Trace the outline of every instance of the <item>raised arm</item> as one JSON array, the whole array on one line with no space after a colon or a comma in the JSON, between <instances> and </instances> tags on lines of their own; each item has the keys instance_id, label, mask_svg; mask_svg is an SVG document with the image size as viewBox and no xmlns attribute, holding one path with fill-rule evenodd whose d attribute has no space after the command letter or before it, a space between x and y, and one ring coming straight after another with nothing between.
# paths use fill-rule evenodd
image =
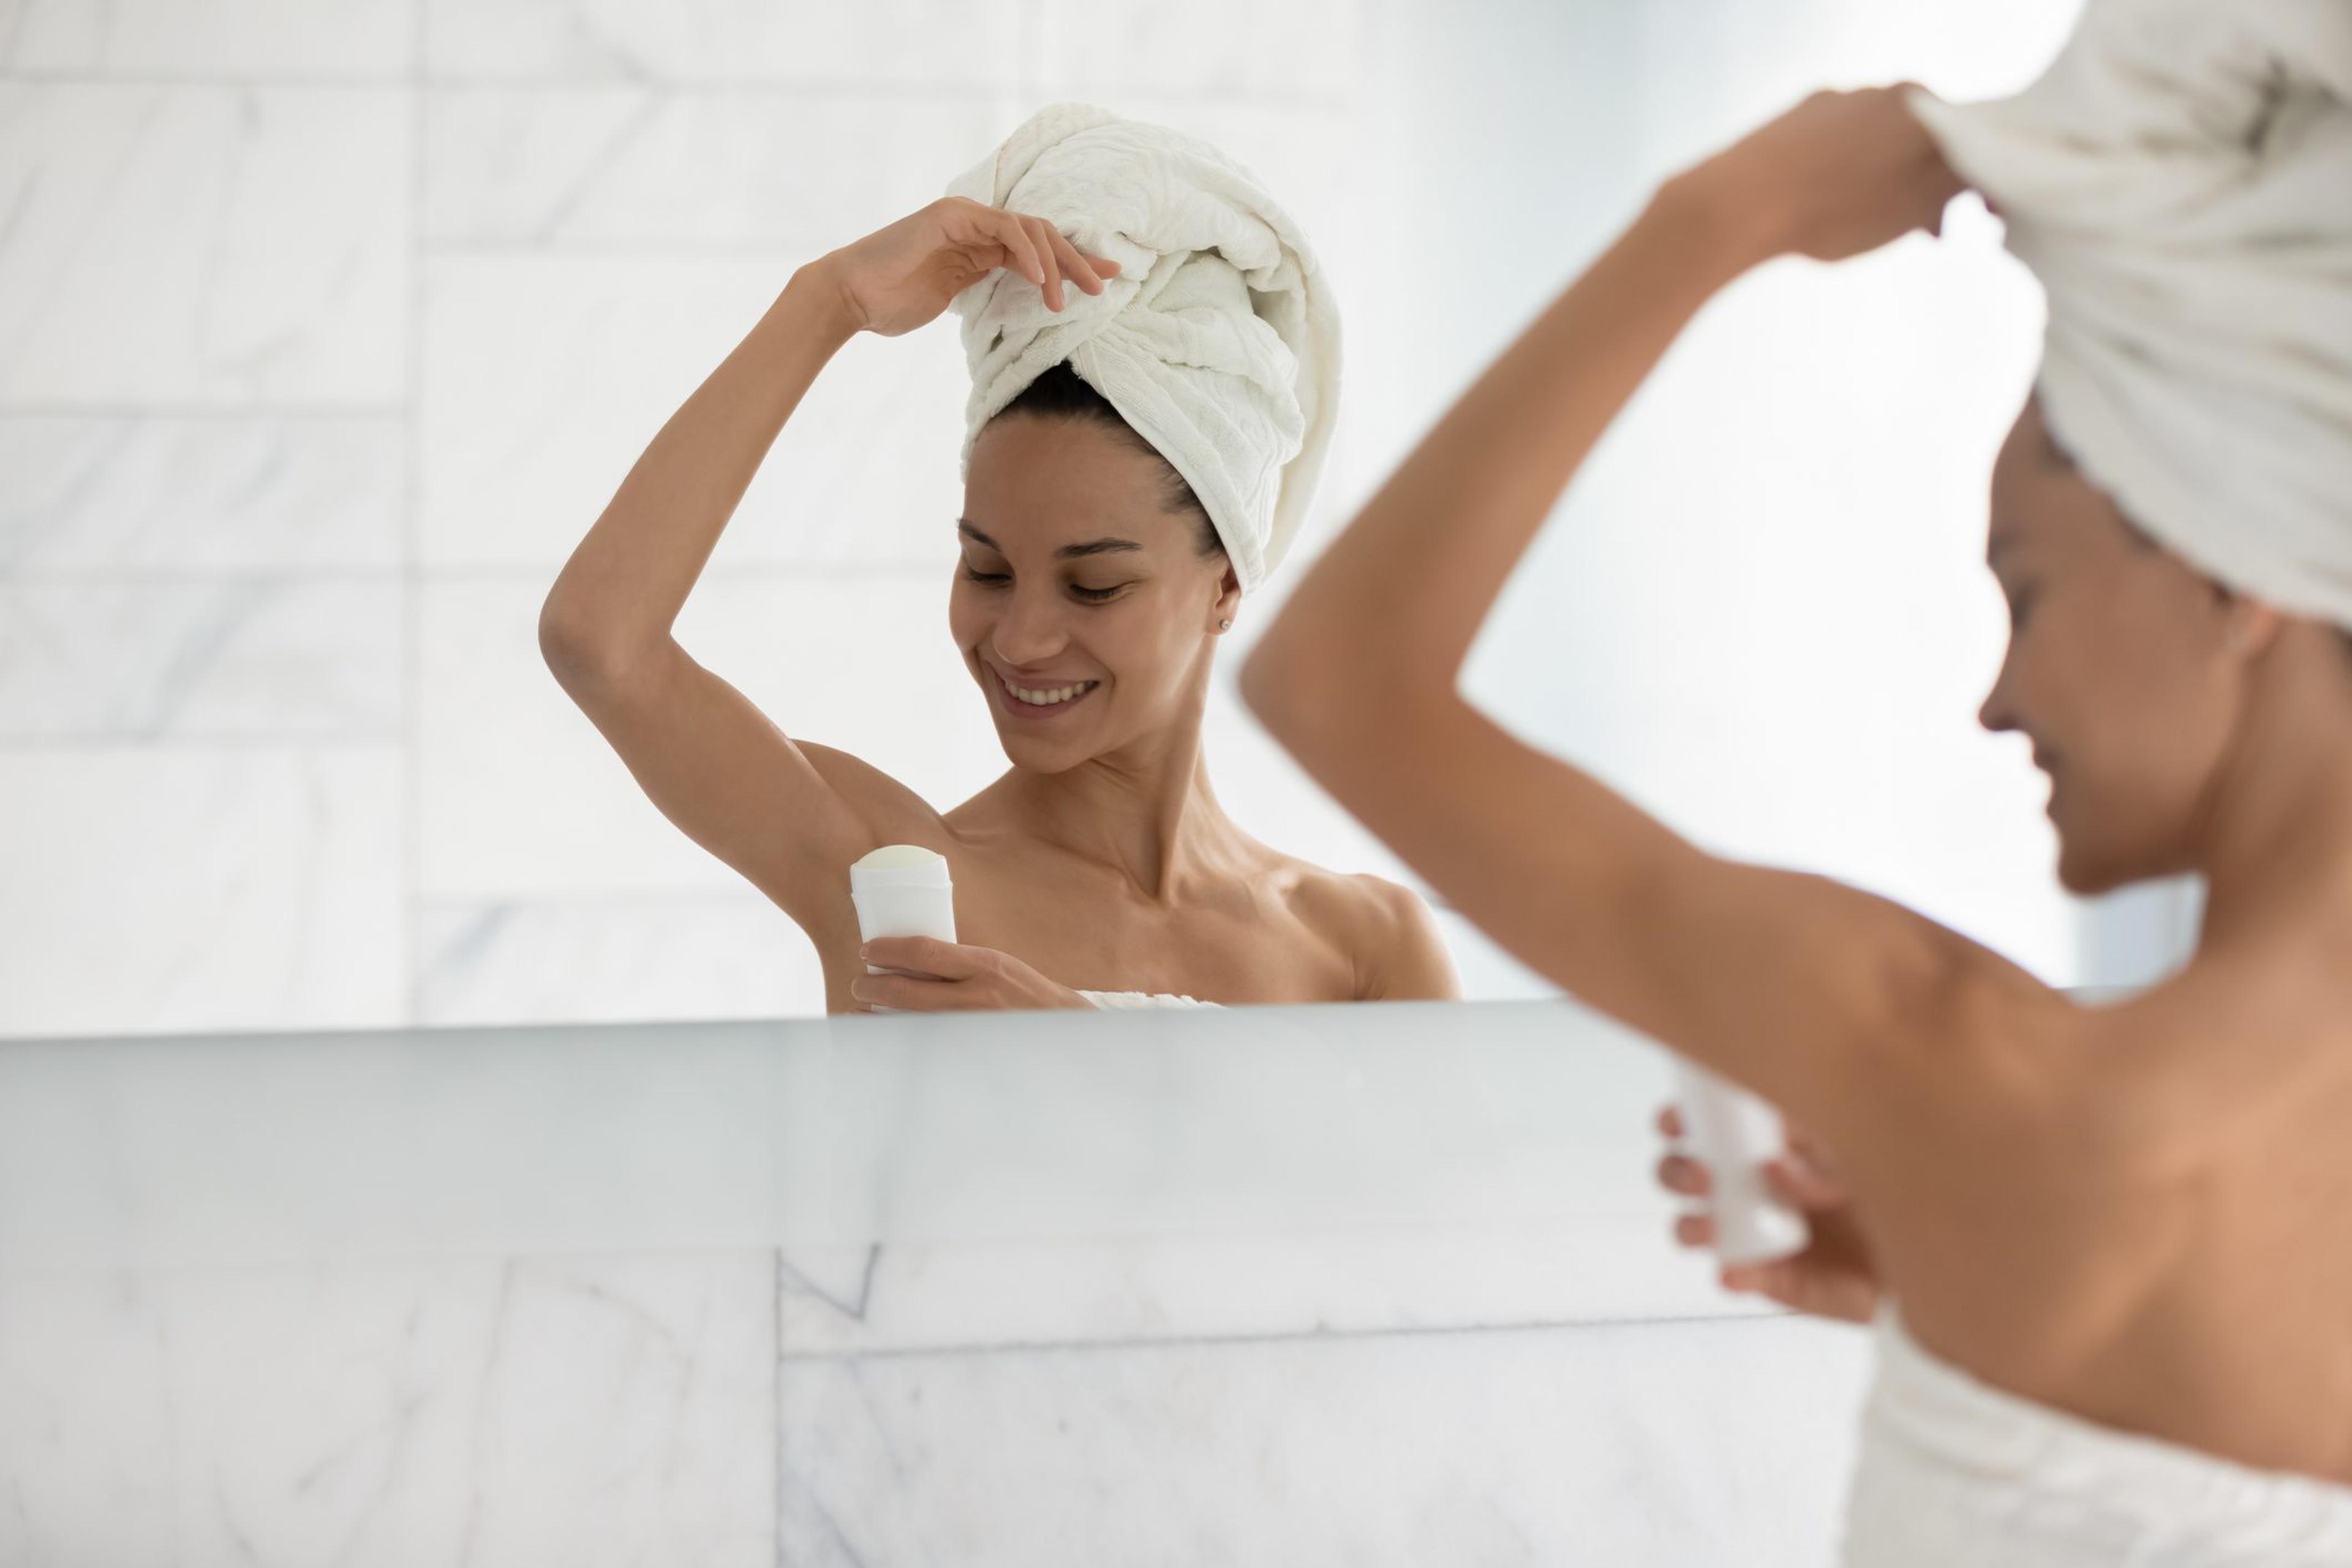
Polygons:
<instances>
[{"instance_id":1,"label":"raised arm","mask_svg":"<svg viewBox=\"0 0 2352 1568\"><path fill-rule=\"evenodd\" d=\"M1916 227L1934 228L1958 184L1893 89L1819 96L1663 188L1629 230L1475 384L1302 582L1243 673L1244 698L1309 772L1488 934L1580 997L1767 1093L1836 1141L1854 1077L1898 1039L1929 1040L1987 1000L2039 990L2021 971L1899 907L1823 879L1727 863L1704 854L1580 771L1519 743L1457 695L1458 673L1496 596L1572 473L1683 327L1714 293L1756 263L1790 250L1830 260L1872 248Z\"/></svg>"},{"instance_id":2,"label":"raised arm","mask_svg":"<svg viewBox=\"0 0 2352 1568\"><path fill-rule=\"evenodd\" d=\"M960 289L1000 267L1013 267L1040 284L1058 310L1065 278L1095 293L1115 265L1081 257L1046 222L949 197L799 270L755 327L660 430L558 577L541 612L541 646L558 680L614 747L656 805L682 830L747 877L805 926L840 909L842 868L881 841L919 837L937 815L911 791L847 754L793 742L731 686L696 663L671 636L675 620L757 468L819 372L858 331L898 336L934 320Z\"/></svg>"}]
</instances>

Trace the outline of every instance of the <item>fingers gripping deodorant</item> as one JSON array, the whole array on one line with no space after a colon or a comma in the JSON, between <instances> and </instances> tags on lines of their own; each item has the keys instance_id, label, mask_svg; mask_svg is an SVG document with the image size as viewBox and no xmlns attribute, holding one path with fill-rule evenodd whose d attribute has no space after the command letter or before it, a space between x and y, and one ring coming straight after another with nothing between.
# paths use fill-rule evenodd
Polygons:
<instances>
[{"instance_id":1,"label":"fingers gripping deodorant","mask_svg":"<svg viewBox=\"0 0 2352 1568\"><path fill-rule=\"evenodd\" d=\"M876 849L854 863L850 869L851 893L863 942L886 937L926 937L948 942L956 942L951 881L946 858L933 850L912 845L890 845ZM866 965L869 973L889 973L877 965Z\"/></svg>"},{"instance_id":2,"label":"fingers gripping deodorant","mask_svg":"<svg viewBox=\"0 0 2352 1568\"><path fill-rule=\"evenodd\" d=\"M1699 1067L1676 1057L1677 1096L1687 1152L1710 1171L1711 1187L1708 1205L1715 1225L1715 1251L1725 1264L1757 1264L1792 1256L1803 1249L1811 1238L1805 1216L1772 1195L1764 1184L1761 1166L1784 1150L1785 1135L1780 1117L1769 1102Z\"/></svg>"}]
</instances>

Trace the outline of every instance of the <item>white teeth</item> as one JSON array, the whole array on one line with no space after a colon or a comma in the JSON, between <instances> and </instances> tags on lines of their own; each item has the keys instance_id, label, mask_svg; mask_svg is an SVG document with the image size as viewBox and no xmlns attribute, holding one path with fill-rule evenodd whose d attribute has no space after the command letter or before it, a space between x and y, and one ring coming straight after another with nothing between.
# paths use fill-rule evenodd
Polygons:
<instances>
[{"instance_id":1,"label":"white teeth","mask_svg":"<svg viewBox=\"0 0 2352 1568\"><path fill-rule=\"evenodd\" d=\"M1007 682L1007 689L1018 699L1027 704L1034 706L1055 705L1068 700L1091 689L1095 682L1086 682L1060 688L1034 689L1019 688Z\"/></svg>"}]
</instances>

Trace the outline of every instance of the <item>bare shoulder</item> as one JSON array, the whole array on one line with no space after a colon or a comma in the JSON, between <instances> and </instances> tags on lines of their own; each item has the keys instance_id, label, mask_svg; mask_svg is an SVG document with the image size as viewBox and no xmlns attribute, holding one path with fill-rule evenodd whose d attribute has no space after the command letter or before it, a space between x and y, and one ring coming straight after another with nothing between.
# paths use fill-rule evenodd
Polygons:
<instances>
[{"instance_id":1,"label":"bare shoulder","mask_svg":"<svg viewBox=\"0 0 2352 1568\"><path fill-rule=\"evenodd\" d=\"M1429 907L1413 890L1378 876L1333 872L1303 862L1290 861L1295 875L1290 901L1299 919L1349 955L1357 975L1358 999L1452 999L1460 994L1452 963Z\"/></svg>"},{"instance_id":2,"label":"bare shoulder","mask_svg":"<svg viewBox=\"0 0 2352 1568\"><path fill-rule=\"evenodd\" d=\"M2174 976L2125 1001L2089 1008L2082 1028L2082 1090L2145 1137L2160 1137L2180 1152L2221 1148L2294 1121L2309 1106L2341 1104L2352 1083L2352 984L2338 955L2279 943L2255 949L2200 953Z\"/></svg>"}]
</instances>

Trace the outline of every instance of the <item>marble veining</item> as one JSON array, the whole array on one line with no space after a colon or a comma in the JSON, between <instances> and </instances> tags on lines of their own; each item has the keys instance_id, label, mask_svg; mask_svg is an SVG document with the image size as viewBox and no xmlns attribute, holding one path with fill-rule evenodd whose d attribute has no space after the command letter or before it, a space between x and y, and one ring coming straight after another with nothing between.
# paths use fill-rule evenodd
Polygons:
<instances>
[{"instance_id":1,"label":"marble veining","mask_svg":"<svg viewBox=\"0 0 2352 1568\"><path fill-rule=\"evenodd\" d=\"M877 0L859 6L779 5L765 0L698 0L694 5L646 5L625 0L418 0L425 7L426 68L434 79L505 79L721 83L779 82L835 86L845 77L866 85L1013 87L1026 80L1024 53L1029 38L1028 5L943 6L922 0Z\"/></svg>"},{"instance_id":2,"label":"marble veining","mask_svg":"<svg viewBox=\"0 0 2352 1568\"><path fill-rule=\"evenodd\" d=\"M781 1384L784 1478L778 1534L782 1561L829 1563L1394 1563L1685 1565L1697 1563L1811 1565L1829 1560L1864 1359L1853 1334L1823 1325L1773 1320L1039 1351L787 1363Z\"/></svg>"},{"instance_id":3,"label":"marble veining","mask_svg":"<svg viewBox=\"0 0 2352 1568\"><path fill-rule=\"evenodd\" d=\"M1002 93L925 95L815 94L782 88L685 90L618 84L611 86L436 88L425 96L425 235L436 243L572 249L624 247L677 254L705 247L764 249L790 267L937 197L943 174L985 154L1002 133ZM806 156L810 150L856 139L856 159Z\"/></svg>"},{"instance_id":4,"label":"marble veining","mask_svg":"<svg viewBox=\"0 0 2352 1568\"><path fill-rule=\"evenodd\" d=\"M404 449L401 425L388 416L329 415L0 416L0 580L32 583L193 580L262 576L281 580L396 574L400 565Z\"/></svg>"},{"instance_id":5,"label":"marble veining","mask_svg":"<svg viewBox=\"0 0 2352 1568\"><path fill-rule=\"evenodd\" d=\"M0 1297L0 1466L14 1510L0 1510L0 1560L15 1563L496 1563L773 1561L768 1495L774 1442L767 1256L754 1255L541 1258L275 1269L196 1269L130 1277L11 1277Z\"/></svg>"},{"instance_id":6,"label":"marble veining","mask_svg":"<svg viewBox=\"0 0 2352 1568\"><path fill-rule=\"evenodd\" d=\"M0 737L11 740L154 742L164 738L395 741L401 722L401 586L394 583L289 584L247 579L205 584L0 586Z\"/></svg>"},{"instance_id":7,"label":"marble veining","mask_svg":"<svg viewBox=\"0 0 2352 1568\"><path fill-rule=\"evenodd\" d=\"M0 81L0 211L8 214L0 249L0 408L89 408L181 402L217 407L299 397L325 406L383 405L404 396L410 100L393 89Z\"/></svg>"},{"instance_id":8,"label":"marble veining","mask_svg":"<svg viewBox=\"0 0 2352 1568\"><path fill-rule=\"evenodd\" d=\"M468 253L436 257L427 266L424 295L419 519L424 562L436 568L528 565L552 573L599 512L650 435L751 327L810 253L806 248L766 254ZM966 373L952 332L850 343L811 391L751 485L712 564L717 572L758 565L919 568L935 582L951 562Z\"/></svg>"},{"instance_id":9,"label":"marble veining","mask_svg":"<svg viewBox=\"0 0 2352 1568\"><path fill-rule=\"evenodd\" d=\"M1170 1015L1039 1015L0 1044L0 1562L35 1563L1811 1563L1826 1555L1863 1371L1863 1336L1723 1300L1664 1238L1667 1205L1648 1183L1648 1117L1665 1079L1654 1051L1579 1007L1549 1002L1459 1008L1408 1005Z\"/></svg>"},{"instance_id":10,"label":"marble veining","mask_svg":"<svg viewBox=\"0 0 2352 1568\"><path fill-rule=\"evenodd\" d=\"M0 70L76 74L219 72L383 79L406 69L410 56L412 0L13 0L0 8Z\"/></svg>"},{"instance_id":11,"label":"marble veining","mask_svg":"<svg viewBox=\"0 0 2352 1568\"><path fill-rule=\"evenodd\" d=\"M425 1023L445 1025L604 1021L631 1015L672 1020L781 1017L824 1013L823 973L808 939L772 903L750 889L688 895L432 902L420 921L419 1009Z\"/></svg>"}]
</instances>

